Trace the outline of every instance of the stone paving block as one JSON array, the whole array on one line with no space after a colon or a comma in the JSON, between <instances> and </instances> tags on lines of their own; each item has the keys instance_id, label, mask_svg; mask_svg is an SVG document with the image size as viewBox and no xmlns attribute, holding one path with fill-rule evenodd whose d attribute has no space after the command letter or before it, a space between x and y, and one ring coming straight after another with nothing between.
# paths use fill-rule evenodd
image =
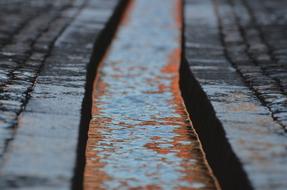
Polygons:
<instances>
[{"instance_id":1,"label":"stone paving block","mask_svg":"<svg viewBox=\"0 0 287 190\"><path fill-rule=\"evenodd\" d=\"M73 127L75 122L76 124L79 120L79 115L72 114L68 115L69 114L50 113L38 111L36 112L32 112L27 111L23 115L20 120L21 125L25 125L25 127L23 128L19 128L17 132L23 135L34 137L36 133L38 137L41 137L55 139L62 139L62 138L66 139L73 136L76 136L78 132L78 129Z\"/></svg>"},{"instance_id":2,"label":"stone paving block","mask_svg":"<svg viewBox=\"0 0 287 190\"><path fill-rule=\"evenodd\" d=\"M10 2L12 3L0 7L3 9L4 13L3 19L10 16L10 12L14 14L20 19L24 19L21 25L16 27L14 32L12 32L7 41L8 42L3 44L0 48L1 66L0 66L3 76L0 85L0 89L1 93L0 98L1 103L0 106L0 110L12 112L16 115L19 115L29 99L29 94L32 89L37 76L41 67L49 52L54 41L69 22L71 22L72 18L64 20L65 22L58 22L58 20L63 21L61 17L67 13L64 13L70 9L75 10L72 4L67 6L63 4L56 9L49 7L43 0L41 6L37 6L31 5L23 7L20 12L16 11L19 4ZM5 136L1 136L1 141L4 142L4 152L6 150L8 145L14 134L12 132L17 124L17 117L8 121L4 124L10 127L6 129L12 131ZM48 48L41 52L37 51L37 47L33 45L38 44L38 40L42 40L42 37L46 37L48 34L50 41L45 41L43 46ZM63 25L57 25L57 29L51 30L53 23L61 24ZM10 27L10 23L1 23L5 26ZM2 151L0 154L5 154ZM28 14L25 16L21 14Z\"/></svg>"},{"instance_id":3,"label":"stone paving block","mask_svg":"<svg viewBox=\"0 0 287 190\"><path fill-rule=\"evenodd\" d=\"M279 47L277 44L282 44L287 37L283 35L282 24L284 23L284 19L279 21L277 17L278 15L282 16L281 8L286 3L277 1L269 4L264 1L253 1L237 0L233 1L227 0L220 0L218 3L218 14L220 21L223 34L223 41L226 46L227 54L230 60L240 73L244 79L261 100L269 109L273 115L278 112L283 113L287 112L279 107L286 107L287 101L283 101L279 104L269 104L267 94L277 94L277 96L286 96L286 86L283 79L287 76L287 71L285 67L279 66L284 58L284 53L279 55L275 53L278 48L280 49L284 48L284 45ZM257 69L257 72L251 72L247 70L243 70L237 59L238 56L235 53L239 43L243 55L245 54L249 63L249 66ZM285 118L272 117L286 130L286 126L284 123ZM266 89L261 88L266 84L272 84L272 88ZM237 39L232 38L228 39L228 35L237 35ZM272 28L272 31L264 32L264 28ZM230 47L230 39L236 44ZM234 29L231 31L225 30L231 27ZM223 20L228 20L228 23L227 23ZM269 38L270 34L273 38ZM269 20L271 16L273 19Z\"/></svg>"},{"instance_id":4,"label":"stone paving block","mask_svg":"<svg viewBox=\"0 0 287 190\"><path fill-rule=\"evenodd\" d=\"M30 89L28 99L25 97L24 101L28 101L24 111L20 111L19 122L15 129L17 133L9 138L13 138L8 145L8 150L5 154L4 159L0 169L1 174L0 187L7 189L66 189L75 188L73 177L81 174L76 174L75 171L78 153L79 133L80 127L82 116L82 105L84 97L87 80L88 70L93 49L94 43L99 40L99 36L108 36L102 34L106 27L111 28L111 20L118 16L119 12L123 5L123 1L113 0L114 1L104 8L109 11L101 11L101 7L93 6L92 8L89 6L92 1L88 1L79 11L75 18L68 16L68 20L61 18L55 24L59 25L63 28L54 32L50 27L39 39L41 43L50 46L48 52L33 52L30 57L28 62L23 65L22 69L17 69L16 76L20 74L19 81L26 77L31 75L25 68L34 68L37 74L31 82L33 89ZM19 93L24 92L28 88L30 83L26 86L23 84L19 84ZM105 4L105 0L96 0L97 4ZM101 14L101 23L96 19ZM15 83L10 87L17 89ZM80 187L83 184L76 184Z\"/></svg>"},{"instance_id":5,"label":"stone paving block","mask_svg":"<svg viewBox=\"0 0 287 190\"><path fill-rule=\"evenodd\" d=\"M272 93L275 97L271 102L285 102L284 95L282 101L277 97L283 92L273 93L278 89L278 85L262 71L260 65L253 66L249 54L245 53L244 40L236 22L232 8L233 4L226 1L215 1L207 0L203 1L191 0L186 0L185 14L186 30L185 36L186 40L186 59L183 63L182 70L182 89L185 101L191 114L211 166L221 185L225 189L282 189L286 188L287 167L285 165L287 156L286 151L287 145L286 134L281 126L274 117L274 112L259 99L257 92L263 90L270 96ZM266 46L262 46L254 39L248 43L255 44L248 49L254 53L265 53ZM202 47L211 46L219 47L221 48L211 49L205 54L196 54L193 50L200 51ZM249 18L244 12L239 14L244 20ZM216 53L221 61L210 59ZM258 91L252 91L258 86ZM193 32L195 27L197 32ZM196 43L192 39L197 39ZM213 28L212 32L208 31Z\"/></svg>"}]
</instances>

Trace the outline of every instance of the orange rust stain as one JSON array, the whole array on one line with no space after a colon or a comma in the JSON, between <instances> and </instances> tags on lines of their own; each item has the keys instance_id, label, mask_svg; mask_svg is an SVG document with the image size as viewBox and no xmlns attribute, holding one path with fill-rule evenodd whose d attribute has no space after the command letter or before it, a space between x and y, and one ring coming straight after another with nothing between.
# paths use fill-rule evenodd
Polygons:
<instances>
[{"instance_id":1,"label":"orange rust stain","mask_svg":"<svg viewBox=\"0 0 287 190\"><path fill-rule=\"evenodd\" d=\"M176 48L171 52L166 66L161 69L161 73L167 73L169 77L164 74L163 78L166 80L171 80L170 87L159 83L157 92L146 92L149 93L162 93L167 91L171 91L173 95L173 99L169 102L175 106L176 112L180 117L153 118L154 120L141 122L139 125L145 126L152 125L150 126L163 125L179 126L173 130L176 135L171 142L162 142L160 137L154 136L150 138L152 142L144 145L145 147L154 151L160 154L165 154L174 153L183 160L197 159L198 155L202 155L202 150L199 148L194 150L193 146L198 147L198 145L194 145L190 143L185 144L181 142L191 142L193 138L189 135L191 129L187 126L192 126L182 100L179 88L179 69L181 58L181 48ZM100 134L99 130L106 127L107 123L111 122L111 118L95 118L90 122L89 137L86 152L87 161L85 170L84 189L88 190L91 189L104 189L102 185L106 181L111 180L111 177L106 174L103 169L105 165L103 158L98 156L99 151L93 149L104 144L99 145L99 143L103 138ZM203 165L197 166L188 161L184 161L180 163L182 170L183 176L181 180L189 182L200 181L204 184L210 179L201 177L204 175L195 175L201 172L206 172L208 165ZM100 97L105 95L106 84L99 79L99 75L98 73L94 83L93 101L93 115L99 115L101 111L97 106L97 100ZM176 0L176 7L175 11L177 27L181 30L182 22L182 0ZM135 0L131 0L127 11L121 24L127 24L129 16L129 13L132 8L131 1L133 4ZM143 187L133 188L131 189L160 189L160 187L156 185L148 185ZM118 125L129 127L133 127L126 123L122 122ZM156 76L154 80L148 81L151 83L158 82ZM161 145L167 145L165 144L171 145L167 148L162 148ZM188 189L183 186L178 189ZM181 38L179 38L179 45L181 42ZM166 161L163 157L161 161ZM122 76L113 76L117 78ZM100 67L103 66L101 62ZM200 172L194 172L198 170Z\"/></svg>"},{"instance_id":2,"label":"orange rust stain","mask_svg":"<svg viewBox=\"0 0 287 190\"><path fill-rule=\"evenodd\" d=\"M160 148L159 146L160 144L155 142L153 143L148 143L144 145L145 147L154 151L158 153L159 154L167 154L171 152L171 149L169 148Z\"/></svg>"},{"instance_id":3,"label":"orange rust stain","mask_svg":"<svg viewBox=\"0 0 287 190\"><path fill-rule=\"evenodd\" d=\"M111 122L111 118L105 118L101 117L101 118L92 119L90 122L88 134L88 138L86 150L86 164L84 174L84 183L83 185L85 190L104 189L103 184L104 180L105 181L111 180L111 177L107 175L103 169L106 164L104 163L102 158L98 156L99 151L94 148L99 146L98 144L103 138L100 133L101 128L105 128L107 123ZM99 64L97 73L94 81L93 88L93 96L92 115L99 115L101 111L99 107L97 106L98 102L97 101L100 97L105 95L106 90L107 86L104 81L101 80L99 72L103 66L103 62L109 53L109 48L105 54L102 58ZM126 10L120 23L120 26L126 24L129 20L129 16L132 9L134 0L129 0Z\"/></svg>"},{"instance_id":4,"label":"orange rust stain","mask_svg":"<svg viewBox=\"0 0 287 190\"><path fill-rule=\"evenodd\" d=\"M134 6L135 0L127 0L129 1L125 11L123 15L123 17L120 23L120 25L124 26L128 24L130 19L131 12Z\"/></svg>"},{"instance_id":5,"label":"orange rust stain","mask_svg":"<svg viewBox=\"0 0 287 190\"><path fill-rule=\"evenodd\" d=\"M102 169L105 165L102 160L98 155L98 151L93 148L97 147L98 142L103 138L98 131L101 128L105 127L105 123L106 123L112 120L109 118L100 118L94 119L92 118L89 125L88 138L86 150L86 162L84 174L84 183L83 185L85 190L91 190L96 189L103 190L102 182L111 179ZM96 77L94 81L93 87L93 91L92 116L100 113L101 111L97 105L97 101L98 97L104 96L106 91L107 85L101 80L99 76L99 72L97 72ZM103 62L108 53L108 50L101 60L99 64L98 71L102 68Z\"/></svg>"},{"instance_id":6,"label":"orange rust stain","mask_svg":"<svg viewBox=\"0 0 287 190\"><path fill-rule=\"evenodd\" d=\"M174 49L171 53L169 57L169 61L167 65L160 70L164 73L171 73L176 75L178 71L179 67L180 57L181 53L181 49L179 48L175 48L177 49Z\"/></svg>"},{"instance_id":7,"label":"orange rust stain","mask_svg":"<svg viewBox=\"0 0 287 190\"><path fill-rule=\"evenodd\" d=\"M182 29L183 15L183 4L182 0L177 0L175 1L176 5L174 6L175 8L174 13L175 21L176 19L177 28L181 29L180 30Z\"/></svg>"},{"instance_id":8,"label":"orange rust stain","mask_svg":"<svg viewBox=\"0 0 287 190\"><path fill-rule=\"evenodd\" d=\"M158 89L159 87L159 92L161 93L165 91L166 91L167 88L168 87L162 84L159 84Z\"/></svg>"},{"instance_id":9,"label":"orange rust stain","mask_svg":"<svg viewBox=\"0 0 287 190\"><path fill-rule=\"evenodd\" d=\"M177 123L174 121L177 119L172 118L166 118L168 117L163 118L154 120L147 121L143 121L136 125L139 126L150 126L165 125L174 125ZM175 120L171 120L173 119ZM168 121L165 121L166 120Z\"/></svg>"},{"instance_id":10,"label":"orange rust stain","mask_svg":"<svg viewBox=\"0 0 287 190\"><path fill-rule=\"evenodd\" d=\"M152 185L148 185L141 187L143 186L140 187L130 188L130 190L159 190L162 188L160 186L151 184Z\"/></svg>"},{"instance_id":11,"label":"orange rust stain","mask_svg":"<svg viewBox=\"0 0 287 190\"><path fill-rule=\"evenodd\" d=\"M86 190L101 189L99 190L104 189L102 185L102 182L110 179L110 175L109 177L102 169L105 165L106 164L102 162L102 157L101 159L98 155L98 151L93 148L97 147L98 142L104 138L99 134L99 129L105 127L105 123L109 122L111 120L108 118L98 118L96 119L92 119L90 122L90 127L88 133L88 138L86 150L86 163L84 175L84 189ZM96 100L96 98L104 95L106 86L104 82L99 79L97 74L97 77L94 82L93 100ZM93 101L92 111L92 115L100 114L101 110L97 107L97 103ZM94 177L97 176L96 178Z\"/></svg>"},{"instance_id":12,"label":"orange rust stain","mask_svg":"<svg viewBox=\"0 0 287 190\"><path fill-rule=\"evenodd\" d=\"M171 152L175 152L179 158L190 160L195 156L204 155L202 149L194 150L191 144L182 144L182 142L189 142L192 140L189 135L190 133L188 126L192 126L192 124L188 117L188 115L185 106L184 106L180 92L179 83L179 69L181 58L181 49L176 47L170 54L168 62L166 66L161 69L161 72L171 74L172 76L171 80L172 80L170 87L169 87L173 94L173 99L171 100L171 104L175 105L176 112L182 117L178 118L168 117L163 120L176 124L176 125L180 126L173 131L178 135L173 138L172 147L168 149L160 149L158 143L148 144L147 147L151 148L159 153L164 154ZM195 180L200 181L204 184L207 184L208 179L203 180L193 174L204 172L211 173L206 176L213 176L213 175L206 161L205 157L201 158L201 160L204 160L206 165L197 166L191 163L189 162L182 162L181 165L184 171L182 171L183 175L182 180L192 182ZM177 26L181 31L182 27L182 0L176 0L175 18ZM218 190L220 188L215 178L215 187L216 185ZM181 35L178 40L181 45ZM196 167L198 167L199 172L195 172ZM184 187L179 189L185 189Z\"/></svg>"},{"instance_id":13,"label":"orange rust stain","mask_svg":"<svg viewBox=\"0 0 287 190\"><path fill-rule=\"evenodd\" d=\"M176 48L170 53L169 60L166 66L162 68L161 72L166 73L172 74L172 80L170 88L173 94L173 100L170 102L175 105L176 105L176 112L184 117L187 115L185 109L182 105L182 100L179 87L179 69L181 57L181 50L180 48ZM174 120L174 118L169 118L172 120Z\"/></svg>"},{"instance_id":14,"label":"orange rust stain","mask_svg":"<svg viewBox=\"0 0 287 190\"><path fill-rule=\"evenodd\" d=\"M198 137L193 137L189 136L190 132L187 126L192 126L191 120L189 118L184 104L180 93L179 82L179 68L181 60L181 49L175 49L170 55L168 64L162 69L162 72L173 74L171 86L170 87L173 94L173 100L170 102L176 105L176 112L181 115L181 119L188 118L180 125L181 127L174 130L179 136L174 137L174 141L172 143L177 150L178 150L177 155L178 157L186 159L192 159L200 155L204 155L201 159L206 163L204 165L192 164L189 162L182 162L181 165L184 170L183 173L185 174L182 179L182 180L191 182L195 180L200 181L204 184L213 184L217 189L221 189L217 180L214 176L208 164L203 151L199 141L199 148L195 149L194 145L188 144L181 144L181 142L190 142L193 138L198 139ZM182 32L182 18L183 4L182 0L176 0L176 4L174 14L178 29ZM201 177L207 175L193 175L201 172L206 172L210 174L206 176L212 176L213 180L212 182L207 178ZM182 42L181 35L178 40L180 45ZM179 189L187 189L183 187ZM169 119L173 120L173 118L166 118ZM197 133L194 131L195 135ZM198 170L198 172L195 171Z\"/></svg>"},{"instance_id":15,"label":"orange rust stain","mask_svg":"<svg viewBox=\"0 0 287 190\"><path fill-rule=\"evenodd\" d=\"M162 138L158 136L153 136L155 137L151 137L151 140L155 140L153 141L159 140Z\"/></svg>"}]
</instances>

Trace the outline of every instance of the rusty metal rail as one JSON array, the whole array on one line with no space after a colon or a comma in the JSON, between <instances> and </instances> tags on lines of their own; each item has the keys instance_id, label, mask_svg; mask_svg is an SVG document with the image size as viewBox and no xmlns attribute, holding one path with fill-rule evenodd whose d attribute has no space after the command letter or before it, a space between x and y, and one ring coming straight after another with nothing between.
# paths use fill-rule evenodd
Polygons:
<instances>
[{"instance_id":1,"label":"rusty metal rail","mask_svg":"<svg viewBox=\"0 0 287 190\"><path fill-rule=\"evenodd\" d=\"M208 165L196 133L193 128L181 98L179 87L179 71L181 48L181 1L167 0L164 4L159 0L150 1L138 0L131 4L107 55L103 60L97 74L94 84L92 118L90 124L86 154L86 165L84 179L84 189L114 189L125 188L164 189L182 189L199 188L212 189L219 188L217 182Z\"/></svg>"}]
</instances>

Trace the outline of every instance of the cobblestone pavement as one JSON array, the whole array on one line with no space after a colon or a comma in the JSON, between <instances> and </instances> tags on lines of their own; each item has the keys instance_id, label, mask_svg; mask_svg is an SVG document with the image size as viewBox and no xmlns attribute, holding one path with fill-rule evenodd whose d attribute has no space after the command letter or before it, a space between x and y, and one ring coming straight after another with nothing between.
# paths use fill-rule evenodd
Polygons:
<instances>
[{"instance_id":1,"label":"cobblestone pavement","mask_svg":"<svg viewBox=\"0 0 287 190\"><path fill-rule=\"evenodd\" d=\"M285 34L287 14L285 10L286 2L278 1L260 1L231 0L227 1L218 1L218 15L220 20L221 32L224 37L223 40L226 47L228 57L242 76L244 80L252 89L265 106L270 110L274 119L286 130L287 122L287 73L286 58L287 38Z\"/></svg>"},{"instance_id":2,"label":"cobblestone pavement","mask_svg":"<svg viewBox=\"0 0 287 190\"><path fill-rule=\"evenodd\" d=\"M70 2L68 6L60 5L56 8L49 9L44 3L42 11L39 7L28 6L23 12L24 14L38 10L37 14L27 14L27 19L18 14L15 19L24 19L18 22L23 23L21 27L17 25L17 31L13 33L10 40L2 43L1 54L1 120L1 158L4 152L4 157L1 161L1 171L0 189L68 189L73 184L71 180L74 175L75 164L79 131L79 125L81 120L82 102L84 97L87 69L93 49L94 43L107 24L119 1L115 0L95 0L93 1L84 1ZM17 118L20 113L21 117Z\"/></svg>"},{"instance_id":3,"label":"cobblestone pavement","mask_svg":"<svg viewBox=\"0 0 287 190\"><path fill-rule=\"evenodd\" d=\"M286 137L287 123L287 0L184 0L184 19L180 15L180 0L151 1L141 0L0 0L0 189L93 189L97 188L190 189L287 189L287 141ZM181 20L185 23L183 41L179 40L181 33ZM115 39L114 34L121 23ZM126 14L120 24L124 10ZM106 52L112 40L110 51Z\"/></svg>"},{"instance_id":4,"label":"cobblestone pavement","mask_svg":"<svg viewBox=\"0 0 287 190\"><path fill-rule=\"evenodd\" d=\"M255 3L249 6L246 2L226 0L186 0L185 15L186 31L185 35L186 57L192 74L182 71L186 81L182 88L190 88L190 90L183 90L186 97L186 104L190 104L190 108L197 131L201 139L211 165L223 188L228 189L282 189L286 188L286 178L287 168L285 164L287 156L287 142L285 128L286 97L284 83L285 67L278 66L284 62L276 57L276 49L278 45L269 37L263 31L270 13L262 9L257 11L263 3L251 1ZM278 19L269 20L269 24L280 28L277 24ZM196 82L186 78L195 76ZM274 3L270 3L270 7L276 7ZM255 12L258 17L258 22L254 17ZM234 152L235 156L230 153L230 148ZM184 69L189 69L186 65Z\"/></svg>"},{"instance_id":5,"label":"cobblestone pavement","mask_svg":"<svg viewBox=\"0 0 287 190\"><path fill-rule=\"evenodd\" d=\"M18 2L5 4L1 6L1 31L0 33L3 40L0 40L0 66L1 70L0 77L0 110L1 114L0 119L0 128L1 132L0 141L0 156L1 158L8 142L13 136L13 127L16 125L17 117L26 103L29 97L29 93L32 89L40 69L44 61L50 52L51 46L63 30L71 21L77 12L81 4L62 4L56 7L54 7L43 1L41 6L23 5L26 8L21 8L18 6Z\"/></svg>"}]
</instances>

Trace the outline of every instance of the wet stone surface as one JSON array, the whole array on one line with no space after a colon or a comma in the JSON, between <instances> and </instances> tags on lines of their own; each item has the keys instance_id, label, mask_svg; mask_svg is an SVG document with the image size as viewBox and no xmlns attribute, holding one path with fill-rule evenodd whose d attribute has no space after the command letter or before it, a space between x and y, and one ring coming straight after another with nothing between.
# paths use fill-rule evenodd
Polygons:
<instances>
[{"instance_id":1,"label":"wet stone surface","mask_svg":"<svg viewBox=\"0 0 287 190\"><path fill-rule=\"evenodd\" d=\"M67 25L70 23L84 1L76 3L62 1L62 3L55 4L51 1L38 1L38 5L28 3L25 1L6 2L0 1L1 16L0 23L1 25L0 36L3 32L3 41L0 40L0 112L1 110L0 127L1 134L0 141L0 156L1 160L9 142L13 138L14 128L17 123L17 117L21 112L23 108L26 104L39 72L46 58L51 50L51 46ZM20 10L20 4L22 7Z\"/></svg>"},{"instance_id":2,"label":"wet stone surface","mask_svg":"<svg viewBox=\"0 0 287 190\"><path fill-rule=\"evenodd\" d=\"M219 0L218 14L221 24L224 44L225 44L228 56L230 60L240 73L244 80L257 95L264 105L271 111L273 119L276 121L286 130L287 124L287 74L286 58L287 38L285 34L286 28L286 20L287 14L285 10L286 2L278 0L270 2L267 0L259 1L233 0Z\"/></svg>"},{"instance_id":3,"label":"wet stone surface","mask_svg":"<svg viewBox=\"0 0 287 190\"><path fill-rule=\"evenodd\" d=\"M208 167L196 134L189 120L180 96L178 84L178 72L180 61L180 8L180 1L168 0L163 5L161 0L148 1L138 0L131 5L131 11L120 28L107 56L103 61L94 84L93 115L90 124L89 135L86 153L86 164L84 185L86 189L130 189L134 188L143 189L215 189L215 180Z\"/></svg>"},{"instance_id":4,"label":"wet stone surface","mask_svg":"<svg viewBox=\"0 0 287 190\"><path fill-rule=\"evenodd\" d=\"M0 98L0 128L1 132L0 139L0 156L6 150L1 162L0 175L0 189L70 189L75 168L82 104L85 89L87 69L96 39L104 29L119 1L92 0L90 1L70 1L71 5L66 7L58 5L50 10L44 12L27 23L13 38L13 44L5 44L1 50L0 67L5 68L1 74L2 78L0 86L1 93Z\"/></svg>"},{"instance_id":5,"label":"wet stone surface","mask_svg":"<svg viewBox=\"0 0 287 190\"><path fill-rule=\"evenodd\" d=\"M281 113L282 118L285 117L284 110L286 108L284 91L279 86L284 83L279 84L273 77L262 69L259 63L253 63L257 58L251 56L251 49L246 49L248 45L253 45L264 50L260 53L270 58L271 55L265 51L266 45L262 45L249 41L245 41L239 30L233 8L243 10L242 5L237 5L238 1L229 2L224 0L213 1L209 0L186 0L185 14L186 28L186 40L185 44L186 56L191 71L205 93L215 111L217 117L221 123L226 135L227 140L235 154L238 158L251 183L252 187L256 189L285 189L287 184L286 181L287 169L286 165L287 157L287 143L286 134L282 126L284 119L280 120L274 117L276 113ZM237 16L241 19L246 19L249 15L239 11ZM281 111L273 111L273 105L275 105L274 109L283 106ZM198 106L193 112L201 112L202 107ZM262 97L264 102L270 101L270 104L262 104L261 98ZM219 142L208 141L211 145ZM249 23L248 28L253 27L253 23ZM211 126L199 126L206 128ZM232 2L235 4L232 9ZM255 10L253 14L258 14ZM260 5L259 0L256 4Z\"/></svg>"}]
</instances>

